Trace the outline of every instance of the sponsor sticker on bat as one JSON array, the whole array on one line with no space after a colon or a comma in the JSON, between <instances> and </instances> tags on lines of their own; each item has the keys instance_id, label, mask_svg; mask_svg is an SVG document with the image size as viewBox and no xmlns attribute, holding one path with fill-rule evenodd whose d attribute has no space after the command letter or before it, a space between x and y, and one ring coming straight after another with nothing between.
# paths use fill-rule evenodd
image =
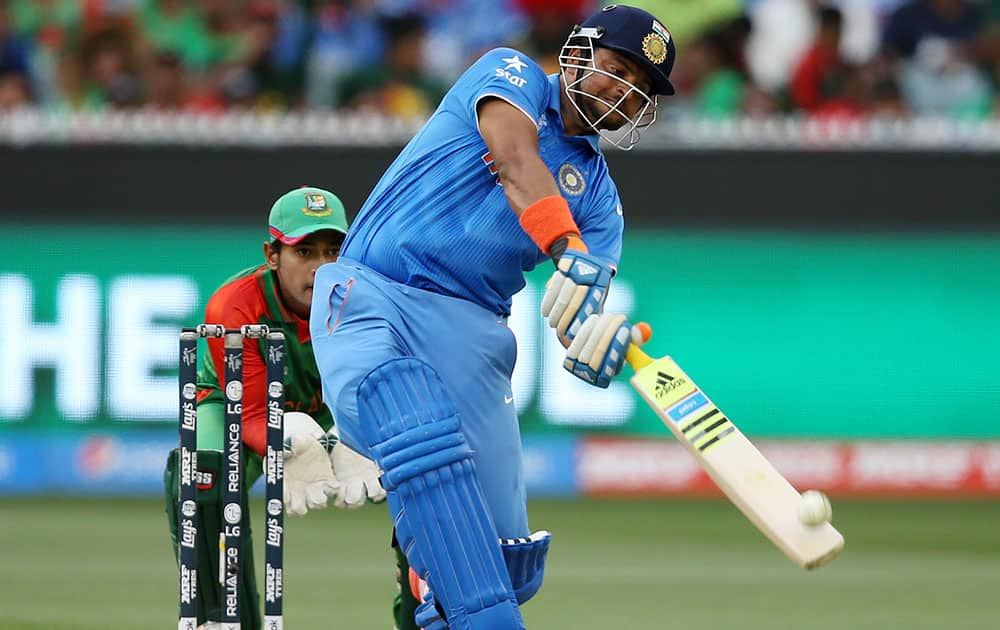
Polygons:
<instances>
[{"instance_id":1,"label":"sponsor sticker on bat","mask_svg":"<svg viewBox=\"0 0 1000 630\"><path fill-rule=\"evenodd\" d=\"M666 413L674 422L679 424L688 416L708 404L708 400L700 391L696 391L693 395L683 400L672 407L666 409Z\"/></svg>"}]
</instances>

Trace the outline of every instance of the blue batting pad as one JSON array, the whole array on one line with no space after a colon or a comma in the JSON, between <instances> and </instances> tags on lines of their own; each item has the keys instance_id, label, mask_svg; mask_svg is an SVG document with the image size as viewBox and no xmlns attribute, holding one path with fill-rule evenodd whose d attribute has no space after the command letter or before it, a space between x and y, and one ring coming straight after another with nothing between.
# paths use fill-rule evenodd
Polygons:
<instances>
[{"instance_id":1,"label":"blue batting pad","mask_svg":"<svg viewBox=\"0 0 1000 630\"><path fill-rule=\"evenodd\" d=\"M530 537L500 540L501 547L518 604L523 604L532 598L540 588L543 580L545 562L551 539L551 532L541 530L531 534ZM418 626L424 630L448 630L447 624L440 616L435 605L435 599L432 591L427 593L415 612L415 619Z\"/></svg>"},{"instance_id":2,"label":"blue batting pad","mask_svg":"<svg viewBox=\"0 0 1000 630\"><path fill-rule=\"evenodd\" d=\"M428 593L423 602L415 609L414 618L416 625L423 630L449 630L448 624L440 615L435 605L435 600L432 593Z\"/></svg>"},{"instance_id":3,"label":"blue batting pad","mask_svg":"<svg viewBox=\"0 0 1000 630\"><path fill-rule=\"evenodd\" d=\"M468 445L462 433L457 412L438 375L429 364L410 356L388 360L364 376L357 389L358 415L362 436L383 472L382 483L387 492L399 544L416 572L425 579L443 608L450 630L515 630L524 628L493 522L489 515Z\"/></svg>"},{"instance_id":4,"label":"blue batting pad","mask_svg":"<svg viewBox=\"0 0 1000 630\"><path fill-rule=\"evenodd\" d=\"M518 604L523 604L536 594L542 584L545 562L551 539L551 532L542 530L532 533L529 538L501 539L501 547Z\"/></svg>"}]
</instances>

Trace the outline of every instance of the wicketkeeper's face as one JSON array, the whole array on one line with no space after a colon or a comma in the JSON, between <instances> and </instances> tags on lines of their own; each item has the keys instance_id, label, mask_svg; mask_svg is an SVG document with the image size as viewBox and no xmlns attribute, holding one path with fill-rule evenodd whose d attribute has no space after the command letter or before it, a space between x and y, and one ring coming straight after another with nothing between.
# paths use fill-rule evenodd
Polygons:
<instances>
[{"instance_id":1,"label":"wicketkeeper's face","mask_svg":"<svg viewBox=\"0 0 1000 630\"><path fill-rule=\"evenodd\" d=\"M311 234L301 241L293 245L282 244L277 250L270 244L265 244L265 256L268 267L277 273L281 295L286 307L293 312L304 319L309 317L315 272L322 265L337 260L344 235L333 230L322 230Z\"/></svg>"}]
</instances>

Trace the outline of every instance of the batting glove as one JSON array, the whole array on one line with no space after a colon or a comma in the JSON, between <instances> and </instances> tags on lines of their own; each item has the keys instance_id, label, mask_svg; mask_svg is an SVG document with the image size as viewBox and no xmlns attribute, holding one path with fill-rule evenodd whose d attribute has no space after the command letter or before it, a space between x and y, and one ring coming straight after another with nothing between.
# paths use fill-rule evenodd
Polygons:
<instances>
[{"instance_id":1,"label":"batting glove","mask_svg":"<svg viewBox=\"0 0 1000 630\"><path fill-rule=\"evenodd\" d=\"M631 325L622 314L605 313L600 315L592 315L587 318L570 344L563 364L566 369L582 380L601 388L607 388L612 380L621 370L625 362L625 355L630 343L635 339L641 338L642 332L636 327Z\"/></svg>"},{"instance_id":2,"label":"batting glove","mask_svg":"<svg viewBox=\"0 0 1000 630\"><path fill-rule=\"evenodd\" d=\"M601 313L613 274L613 269L599 259L587 253L568 248L559 259L556 270L548 281L541 305L541 313L548 321L549 326L555 329L564 347L568 347L579 331L587 318Z\"/></svg>"}]
</instances>

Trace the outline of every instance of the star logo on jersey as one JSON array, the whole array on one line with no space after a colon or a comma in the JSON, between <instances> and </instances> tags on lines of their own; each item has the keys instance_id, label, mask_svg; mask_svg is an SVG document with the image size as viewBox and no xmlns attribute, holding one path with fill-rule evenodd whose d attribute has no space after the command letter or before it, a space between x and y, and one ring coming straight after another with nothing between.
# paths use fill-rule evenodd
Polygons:
<instances>
[{"instance_id":1,"label":"star logo on jersey","mask_svg":"<svg viewBox=\"0 0 1000 630\"><path fill-rule=\"evenodd\" d=\"M507 70L513 69L520 74L523 70L528 64L519 59L519 55L515 54L515 55L509 58L502 58L501 60L507 64L504 69Z\"/></svg>"},{"instance_id":2,"label":"star logo on jersey","mask_svg":"<svg viewBox=\"0 0 1000 630\"><path fill-rule=\"evenodd\" d=\"M519 55L516 54L511 57L500 59L504 66L495 68L495 75L506 80L512 85L519 88L523 88L526 84L528 80L522 76L523 70L528 64L520 59Z\"/></svg>"}]
</instances>

